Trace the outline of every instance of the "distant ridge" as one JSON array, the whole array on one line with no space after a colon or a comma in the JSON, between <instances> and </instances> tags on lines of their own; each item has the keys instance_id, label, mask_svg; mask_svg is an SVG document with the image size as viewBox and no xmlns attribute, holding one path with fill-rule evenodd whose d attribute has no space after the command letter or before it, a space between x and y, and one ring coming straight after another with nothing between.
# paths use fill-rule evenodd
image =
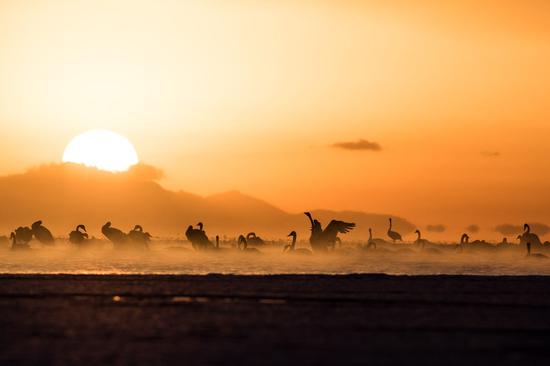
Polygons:
<instances>
[{"instance_id":1,"label":"distant ridge","mask_svg":"<svg viewBox=\"0 0 550 366\"><path fill-rule=\"evenodd\" d=\"M234 191L230 191L205 197L182 191L174 192L165 189L155 181L159 176L157 168L145 166L139 166L125 173L110 173L72 164L51 164L32 169L24 173L0 177L0 203L3 208L0 212L0 235L8 233L16 227L22 225L29 225L40 218L58 236L64 236L78 224L85 223L92 235L101 236L100 226L108 220L121 229L128 230L138 223L143 225L147 230L158 236L182 237L187 225L203 222L208 234L233 237L239 234L254 231L265 238L283 238L292 230L297 230L300 240L309 237L308 219L301 213L288 213L262 200ZM385 238L388 215L349 211L312 210L313 215L325 225L333 218L357 223L357 229L343 239L365 239L368 235L368 228L373 227L375 236ZM403 234L409 234L416 228L407 220L394 216L394 227Z\"/></svg>"}]
</instances>

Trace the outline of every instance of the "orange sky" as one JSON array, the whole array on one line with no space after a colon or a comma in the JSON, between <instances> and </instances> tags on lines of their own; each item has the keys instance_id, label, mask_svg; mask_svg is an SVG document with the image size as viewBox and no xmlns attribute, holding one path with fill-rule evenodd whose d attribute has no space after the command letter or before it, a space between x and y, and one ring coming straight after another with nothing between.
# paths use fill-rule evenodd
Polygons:
<instances>
[{"instance_id":1,"label":"orange sky","mask_svg":"<svg viewBox=\"0 0 550 366\"><path fill-rule=\"evenodd\" d=\"M544 166L550 157L550 4L546 1L390 1L198 1L191 5L178 1L1 1L0 13L0 174L19 172L31 166L60 159L64 148L72 137L90 128L108 128L128 137L135 145L142 160L165 170L164 186L206 195L234 188L264 199L292 212L312 208L352 209L402 215L419 224L492 225L508 221L538 221L550 223L550 171ZM334 143L363 139L381 144L381 151L344 150L331 147Z\"/></svg>"}]
</instances>

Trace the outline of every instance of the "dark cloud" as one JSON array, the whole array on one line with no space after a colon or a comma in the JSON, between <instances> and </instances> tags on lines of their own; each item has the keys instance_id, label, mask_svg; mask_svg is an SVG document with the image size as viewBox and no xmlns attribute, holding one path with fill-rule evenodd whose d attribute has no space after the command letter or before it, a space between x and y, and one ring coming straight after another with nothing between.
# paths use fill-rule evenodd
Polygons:
<instances>
[{"instance_id":1,"label":"dark cloud","mask_svg":"<svg viewBox=\"0 0 550 366\"><path fill-rule=\"evenodd\" d=\"M480 227L477 225L475 224L471 224L473 225L469 225L466 229L468 232L472 233L476 233L480 231Z\"/></svg>"},{"instance_id":2,"label":"dark cloud","mask_svg":"<svg viewBox=\"0 0 550 366\"><path fill-rule=\"evenodd\" d=\"M342 142L335 143L331 146L334 148L338 148L347 150L358 151L363 151L367 150L374 151L381 151L382 147L378 143L369 141L362 139L356 140L358 141Z\"/></svg>"},{"instance_id":3,"label":"dark cloud","mask_svg":"<svg viewBox=\"0 0 550 366\"><path fill-rule=\"evenodd\" d=\"M434 225L428 225L426 226L426 230L432 232L441 233L445 231L446 229L446 227L444 225L440 224L436 224Z\"/></svg>"},{"instance_id":4,"label":"dark cloud","mask_svg":"<svg viewBox=\"0 0 550 366\"><path fill-rule=\"evenodd\" d=\"M500 233L504 235L514 235L519 234L523 232L523 225L502 224L495 227L495 231ZM531 232L541 235L544 235L550 232L550 226L540 223L530 223Z\"/></svg>"},{"instance_id":5,"label":"dark cloud","mask_svg":"<svg viewBox=\"0 0 550 366\"><path fill-rule=\"evenodd\" d=\"M500 157L501 155L501 153L497 151L484 151L480 153L485 157L494 158Z\"/></svg>"}]
</instances>

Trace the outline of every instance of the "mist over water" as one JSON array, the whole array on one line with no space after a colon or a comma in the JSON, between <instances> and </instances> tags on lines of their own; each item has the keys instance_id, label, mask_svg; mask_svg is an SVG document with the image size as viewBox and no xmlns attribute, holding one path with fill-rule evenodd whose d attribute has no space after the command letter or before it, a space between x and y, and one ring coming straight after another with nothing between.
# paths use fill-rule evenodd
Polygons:
<instances>
[{"instance_id":1,"label":"mist over water","mask_svg":"<svg viewBox=\"0 0 550 366\"><path fill-rule=\"evenodd\" d=\"M259 254L241 252L228 247L221 251L205 252L194 252L189 243L160 241L151 243L149 251L124 251L114 250L108 241L101 242L99 248L80 249L66 241L59 240L54 247L45 247L35 242L31 243L32 249L28 251L12 251L5 247L0 250L0 273L19 274L199 274L209 274L213 273L250 275L289 274L333 274L378 273L408 275L437 275L441 274L482 275L550 275L550 259L527 258L523 247L515 246L510 249L479 250L467 249L460 253L452 243L447 246L439 245L444 249L434 253L424 251L412 244L392 244L380 245L376 250L365 250L358 247L359 243L344 243L343 247L331 253L306 256L282 253L282 243L261 246ZM300 242L297 247L310 247L306 242Z\"/></svg>"}]
</instances>

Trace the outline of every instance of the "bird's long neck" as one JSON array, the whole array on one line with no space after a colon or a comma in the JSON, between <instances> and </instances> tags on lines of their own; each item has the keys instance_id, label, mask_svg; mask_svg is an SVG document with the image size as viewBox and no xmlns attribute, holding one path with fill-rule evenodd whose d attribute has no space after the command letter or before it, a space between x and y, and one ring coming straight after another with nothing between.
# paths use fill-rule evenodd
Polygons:
<instances>
[{"instance_id":1,"label":"bird's long neck","mask_svg":"<svg viewBox=\"0 0 550 366\"><path fill-rule=\"evenodd\" d=\"M219 248L219 237L217 234L216 239L216 248Z\"/></svg>"},{"instance_id":2,"label":"bird's long neck","mask_svg":"<svg viewBox=\"0 0 550 366\"><path fill-rule=\"evenodd\" d=\"M16 246L16 237L15 233L12 232L10 236L10 237L12 240L12 246Z\"/></svg>"},{"instance_id":3,"label":"bird's long neck","mask_svg":"<svg viewBox=\"0 0 550 366\"><path fill-rule=\"evenodd\" d=\"M369 228L369 241L372 240L372 229Z\"/></svg>"},{"instance_id":4,"label":"bird's long neck","mask_svg":"<svg viewBox=\"0 0 550 366\"><path fill-rule=\"evenodd\" d=\"M298 236L294 235L292 237L292 243L291 245L293 250L295 248L297 237Z\"/></svg>"},{"instance_id":5,"label":"bird's long neck","mask_svg":"<svg viewBox=\"0 0 550 366\"><path fill-rule=\"evenodd\" d=\"M389 229L387 230L391 231L392 229L392 219L389 219Z\"/></svg>"},{"instance_id":6,"label":"bird's long neck","mask_svg":"<svg viewBox=\"0 0 550 366\"><path fill-rule=\"evenodd\" d=\"M525 234L529 234L530 232L530 226L526 224L524 230L525 230Z\"/></svg>"},{"instance_id":7,"label":"bird's long neck","mask_svg":"<svg viewBox=\"0 0 550 366\"><path fill-rule=\"evenodd\" d=\"M420 240L421 238L421 232L419 231L417 231L417 240Z\"/></svg>"}]
</instances>

